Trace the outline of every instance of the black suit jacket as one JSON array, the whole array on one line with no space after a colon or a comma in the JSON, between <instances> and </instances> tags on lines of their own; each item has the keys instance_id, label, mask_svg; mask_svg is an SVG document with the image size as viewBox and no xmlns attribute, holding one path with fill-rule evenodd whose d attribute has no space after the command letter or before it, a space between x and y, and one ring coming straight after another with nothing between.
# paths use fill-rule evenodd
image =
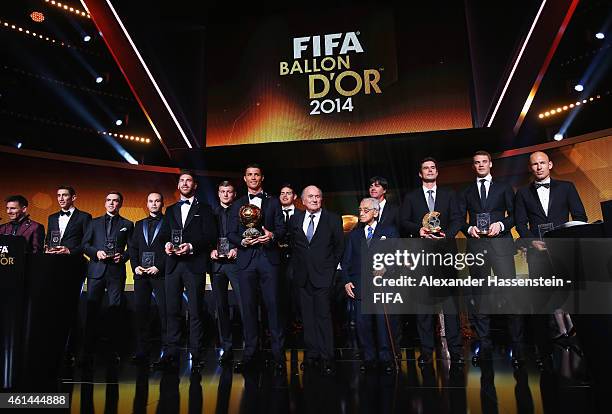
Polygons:
<instances>
[{"instance_id":1,"label":"black suit jacket","mask_svg":"<svg viewBox=\"0 0 612 414\"><path fill-rule=\"evenodd\" d=\"M165 275L165 265L167 256L165 252L165 240L170 239L170 229L167 217L162 215L160 219L159 228L156 235L154 229L152 244L148 245L144 231L146 227L148 234L148 227L147 218L137 221L134 227L134 230L128 244L128 248L130 259L130 264L134 273L134 279L139 279L144 276L137 275L134 269L141 265L142 255L143 252L155 252L154 265L159 269L159 273L154 277L162 279ZM146 277L152 277L147 275Z\"/></svg>"},{"instance_id":2,"label":"black suit jacket","mask_svg":"<svg viewBox=\"0 0 612 414\"><path fill-rule=\"evenodd\" d=\"M217 226L218 237L228 237L230 217L231 211L231 205L225 209L220 205L215 206L213 210ZM224 264L234 263L235 259L230 260L226 259L218 259L216 260L212 260L212 272L219 272ZM230 250L236 247L230 240Z\"/></svg>"},{"instance_id":3,"label":"black suit jacket","mask_svg":"<svg viewBox=\"0 0 612 414\"><path fill-rule=\"evenodd\" d=\"M298 211L291 218L289 224L289 230L292 242L292 261L294 272L294 278L299 286L305 286L308 280L317 288L327 288L332 286L334 274L338 264L341 261L344 247L344 239L342 221L338 215L323 209L313 237L309 243L303 230L303 224L306 211Z\"/></svg>"},{"instance_id":4,"label":"black suit jacket","mask_svg":"<svg viewBox=\"0 0 612 414\"><path fill-rule=\"evenodd\" d=\"M75 208L69 219L68 223L60 242L61 245L69 249L71 255L81 255L84 253L83 240L85 234L88 226L92 219L91 214L79 210ZM45 240L45 244L48 245L52 231L59 231L59 217L60 213L59 211L48 216L48 231Z\"/></svg>"},{"instance_id":5,"label":"black suit jacket","mask_svg":"<svg viewBox=\"0 0 612 414\"><path fill-rule=\"evenodd\" d=\"M399 222L399 214L400 208L395 204L390 203L387 199L385 206L383 210L383 214L378 218L378 224L382 224L386 226L390 226L394 227L399 230L400 223Z\"/></svg>"},{"instance_id":6,"label":"black suit jacket","mask_svg":"<svg viewBox=\"0 0 612 414\"><path fill-rule=\"evenodd\" d=\"M458 200L459 211L462 221L462 230L466 237L471 238L468 232L469 226L476 226L476 217L478 213L490 212L491 223L502 222L504 226L504 231L500 232L497 237L507 240L502 243L493 243L494 250L499 254L509 255L515 253L512 237L511 230L514 225L514 193L512 187L508 184L492 179L485 205L481 205L479 189L475 181L465 189L461 193ZM469 214L469 221L464 219Z\"/></svg>"},{"instance_id":7,"label":"black suit jacket","mask_svg":"<svg viewBox=\"0 0 612 414\"><path fill-rule=\"evenodd\" d=\"M246 228L240 221L239 216L239 210L243 205L250 204L247 194L234 202L231 206L228 237L233 246L237 246L238 248L236 263L239 269L245 269L250 263L255 249L261 249L269 260L271 264L276 265L280 264L280 249L278 245L278 240L284 240L287 228L284 219L281 206L278 199L265 195L262 201L262 219L259 226L263 225L266 229L274 234L274 239L262 246L242 246L241 242L243 238L242 235Z\"/></svg>"},{"instance_id":8,"label":"black suit jacket","mask_svg":"<svg viewBox=\"0 0 612 414\"><path fill-rule=\"evenodd\" d=\"M129 260L129 254L125 249L133 231L133 223L119 215L114 218L115 222L110 237L115 238L117 243L116 249L121 255L121 260L118 264L109 259L100 262L97 256L97 251L104 250L104 246L106 239L106 221L107 214L96 218L91 221L86 231L83 241L83 245L84 251L90 259L88 266L88 277L95 279L99 279L106 275L113 277L126 277L125 263Z\"/></svg>"},{"instance_id":9,"label":"black suit jacket","mask_svg":"<svg viewBox=\"0 0 612 414\"><path fill-rule=\"evenodd\" d=\"M419 238L422 225L422 219L429 210L422 186L407 194L404 198L400 213L401 233L413 237ZM459 212L456 194L453 190L442 187L436 187L434 210L440 213L440 225L447 238L454 238L459 231L462 224Z\"/></svg>"},{"instance_id":10,"label":"black suit jacket","mask_svg":"<svg viewBox=\"0 0 612 414\"><path fill-rule=\"evenodd\" d=\"M517 230L521 238L539 238L538 224L552 223L556 227L561 225L569 221L570 213L573 220L582 221L587 222L587 216L579 195L573 183L567 181L555 180L551 179L550 184L550 191L548 209L548 214L545 214L544 210L541 205L534 183L522 188L517 191L516 198L515 219Z\"/></svg>"},{"instance_id":11,"label":"black suit jacket","mask_svg":"<svg viewBox=\"0 0 612 414\"><path fill-rule=\"evenodd\" d=\"M177 203L167 208L166 213L170 232L164 241L164 245L171 241L171 230L182 229L182 239L184 243L191 243L193 249L191 254L181 256L171 255L166 258L166 274L174 270L177 264L182 261L187 262L189 269L192 273L199 273L204 274L207 270L211 249L216 245L217 237L217 231L216 224L212 210L209 205L201 203L194 197L194 202L191 206L185 222L185 226L182 225L181 209L181 205Z\"/></svg>"},{"instance_id":12,"label":"black suit jacket","mask_svg":"<svg viewBox=\"0 0 612 414\"><path fill-rule=\"evenodd\" d=\"M361 300L361 282L362 260L362 246L366 241L365 233L364 229L365 225L360 223L348 234L347 241L342 260L342 272L344 284L352 282L355 287L354 292L357 300ZM385 225L378 222L372 236L372 239L367 247L367 252L381 252L381 250L376 248L382 237L389 239L399 237L399 233L396 227Z\"/></svg>"}]
</instances>

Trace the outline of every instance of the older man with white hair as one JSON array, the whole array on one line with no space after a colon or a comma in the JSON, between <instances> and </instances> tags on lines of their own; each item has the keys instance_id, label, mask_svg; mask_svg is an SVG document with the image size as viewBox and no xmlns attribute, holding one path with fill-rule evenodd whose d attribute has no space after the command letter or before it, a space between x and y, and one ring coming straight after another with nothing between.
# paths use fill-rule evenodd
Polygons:
<instances>
[{"instance_id":1,"label":"older man with white hair","mask_svg":"<svg viewBox=\"0 0 612 414\"><path fill-rule=\"evenodd\" d=\"M296 212L290 219L289 227L292 243L292 258L294 269L294 280L299 287L304 331L305 350L304 367L311 368L320 362L323 375L335 375L331 305L332 284L335 271L343 253L344 243L342 221L339 216L322 208L323 194L318 187L312 185L305 188L302 193L302 201L307 210Z\"/></svg>"}]
</instances>

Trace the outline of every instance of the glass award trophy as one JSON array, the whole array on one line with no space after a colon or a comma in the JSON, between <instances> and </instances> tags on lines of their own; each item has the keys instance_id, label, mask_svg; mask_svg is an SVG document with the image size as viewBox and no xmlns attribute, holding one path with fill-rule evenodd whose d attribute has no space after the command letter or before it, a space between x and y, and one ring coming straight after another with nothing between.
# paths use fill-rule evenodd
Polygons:
<instances>
[{"instance_id":1,"label":"glass award trophy","mask_svg":"<svg viewBox=\"0 0 612 414\"><path fill-rule=\"evenodd\" d=\"M155 252L152 252L146 251L142 253L141 263L141 267L147 269L151 267L155 266Z\"/></svg>"},{"instance_id":2,"label":"glass award trophy","mask_svg":"<svg viewBox=\"0 0 612 414\"><path fill-rule=\"evenodd\" d=\"M117 252L117 243L115 238L106 238L106 240L104 246L104 251L106 255L110 257L114 256Z\"/></svg>"},{"instance_id":3,"label":"glass award trophy","mask_svg":"<svg viewBox=\"0 0 612 414\"><path fill-rule=\"evenodd\" d=\"M476 217L476 221L477 233L482 236L486 235L489 233L489 229L491 224L491 220L490 213L478 213Z\"/></svg>"},{"instance_id":4,"label":"glass award trophy","mask_svg":"<svg viewBox=\"0 0 612 414\"><path fill-rule=\"evenodd\" d=\"M173 247L175 250L179 249L179 246L183 243L182 238L182 230L180 229L173 229L171 235Z\"/></svg>"},{"instance_id":5,"label":"glass award trophy","mask_svg":"<svg viewBox=\"0 0 612 414\"><path fill-rule=\"evenodd\" d=\"M59 248L60 247L61 239L61 232L59 231L51 231L50 234L49 242L48 247L50 250L55 250Z\"/></svg>"},{"instance_id":6,"label":"glass award trophy","mask_svg":"<svg viewBox=\"0 0 612 414\"><path fill-rule=\"evenodd\" d=\"M228 256L230 250L230 246L229 241L227 237L219 237L217 245L217 249L218 257L223 258Z\"/></svg>"}]
</instances>

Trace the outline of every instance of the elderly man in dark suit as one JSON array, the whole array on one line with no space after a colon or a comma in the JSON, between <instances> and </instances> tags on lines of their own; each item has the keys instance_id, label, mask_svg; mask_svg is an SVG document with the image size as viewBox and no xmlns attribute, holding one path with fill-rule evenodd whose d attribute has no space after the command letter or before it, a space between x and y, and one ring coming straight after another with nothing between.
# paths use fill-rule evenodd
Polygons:
<instances>
[{"instance_id":1,"label":"elderly man in dark suit","mask_svg":"<svg viewBox=\"0 0 612 414\"><path fill-rule=\"evenodd\" d=\"M302 202L307 209L296 213L290 218L289 229L292 245L292 257L295 281L300 288L300 296L304 329L305 352L304 367L312 367L320 360L323 375L333 375L335 371L333 341L333 332L331 312L331 295L335 270L341 260L344 247L344 241L342 221L339 216L322 208L323 195L318 187L312 185L305 188L302 193Z\"/></svg>"},{"instance_id":2,"label":"elderly man in dark suit","mask_svg":"<svg viewBox=\"0 0 612 414\"><path fill-rule=\"evenodd\" d=\"M526 251L530 274L541 276L551 276L554 272L542 237L544 233L569 221L571 213L572 220L586 222L587 216L579 195L573 183L566 181L552 179L550 173L554 165L546 153L538 151L531 154L529 158L529 170L534 178L533 182L517 191L516 197L515 220L517 230L520 236L518 244ZM566 338L574 332L573 324L569 315L558 308L554 314L559 330L555 336L561 339ZM536 329L540 336L548 330ZM546 325L543 320L540 329ZM545 339L541 338L540 346Z\"/></svg>"},{"instance_id":3,"label":"elderly man in dark suit","mask_svg":"<svg viewBox=\"0 0 612 414\"><path fill-rule=\"evenodd\" d=\"M259 287L268 315L268 322L271 335L271 344L275 370L279 373L285 369L284 342L284 334L281 320L278 294L279 282L280 249L277 242L285 237L286 228L279 200L263 192L264 177L262 168L256 164L250 164L245 168L244 177L248 193L234 202L230 210L228 238L230 242L238 247L235 270L237 276L243 315L243 328L245 345L241 361L235 365L238 370L253 368L258 339L257 308L257 291ZM260 236L256 237L245 236L246 227L239 217L241 207L252 204L261 210L261 219L259 225Z\"/></svg>"},{"instance_id":4,"label":"elderly man in dark suit","mask_svg":"<svg viewBox=\"0 0 612 414\"><path fill-rule=\"evenodd\" d=\"M472 167L476 174L475 182L462 191L459 197L459 212L462 218L462 230L468 239L468 250L474 253L481 252L486 252L484 266L470 266L470 275L474 278L485 279L489 276L492 268L495 275L504 278L516 278L516 272L514 261L515 248L511 232L514 222L514 193L512 188L509 184L494 180L491 174L492 162L491 155L485 151L476 151L472 159ZM480 349L473 361L478 362L482 356L486 359L490 358L492 345L490 335L490 316L479 312L481 304L479 294L483 292L473 287L473 295L474 306L471 314L472 322L481 341ZM516 369L522 364L524 339L523 324L523 317L511 314L508 319L513 352L512 357L512 364ZM490 223L487 234L480 234L477 224L477 216L480 212L489 214ZM470 221L465 221L468 214Z\"/></svg>"},{"instance_id":5,"label":"elderly man in dark suit","mask_svg":"<svg viewBox=\"0 0 612 414\"><path fill-rule=\"evenodd\" d=\"M397 347L395 330L397 329L397 315L368 315L362 314L361 307L362 249L365 242L369 253L375 251L375 247L381 240L399 237L399 232L395 227L377 222L379 206L378 200L374 198L364 198L359 205L359 223L351 232L348 237L342 260L342 268L345 290L350 298L358 302L355 307L357 334L365 357L359 369L363 372L376 369L379 362L385 374L392 374L396 367L395 362Z\"/></svg>"},{"instance_id":6,"label":"elderly man in dark suit","mask_svg":"<svg viewBox=\"0 0 612 414\"><path fill-rule=\"evenodd\" d=\"M211 206L199 201L195 194L198 184L195 173L183 169L179 176L177 187L180 193L180 201L166 209L171 238L165 238L166 266L166 275L165 280L167 312L168 351L160 361L159 368L174 367L178 362L181 334L181 307L184 289L186 290L189 319L189 345L191 356L192 371L197 372L202 368L203 334L202 316L204 301L205 276L208 268L210 253L217 241L217 230Z\"/></svg>"},{"instance_id":7,"label":"elderly man in dark suit","mask_svg":"<svg viewBox=\"0 0 612 414\"><path fill-rule=\"evenodd\" d=\"M39 253L43 251L44 234L45 234L43 225L30 219L27 213L28 203L27 199L20 195L14 195L5 199L6 205L6 212L11 222L0 225L0 235L8 235L25 237L26 243L26 253Z\"/></svg>"},{"instance_id":8,"label":"elderly man in dark suit","mask_svg":"<svg viewBox=\"0 0 612 414\"><path fill-rule=\"evenodd\" d=\"M126 278L126 270L125 263L130 259L126 249L127 243L131 236L134 223L120 216L120 209L123 203L123 195L116 191L108 192L105 201L106 214L92 220L84 236L83 243L84 251L90 259L88 267L87 282L87 312L83 361L84 366L91 366L95 349L95 336L99 309L106 289L108 296L108 310L113 328L109 331L112 338L110 360L118 361L118 352L120 348L117 325L119 327L119 314Z\"/></svg>"},{"instance_id":9,"label":"elderly man in dark suit","mask_svg":"<svg viewBox=\"0 0 612 414\"><path fill-rule=\"evenodd\" d=\"M405 196L400 212L402 233L415 238L422 238L439 241L431 246L438 250L456 252L456 245L454 239L462 224L455 192L451 189L437 186L438 168L437 161L431 157L427 157L420 162L419 173L422 185ZM452 362L459 367L464 363L457 306L453 309L443 309L445 333ZM432 362L432 355L434 348L434 315L427 313L417 315L417 328L421 343L421 354L418 361L421 366ZM440 213L438 217L440 221L439 225L442 230L438 233L434 233L428 228L423 226L423 219L426 214L434 211Z\"/></svg>"},{"instance_id":10,"label":"elderly man in dark suit","mask_svg":"<svg viewBox=\"0 0 612 414\"><path fill-rule=\"evenodd\" d=\"M162 354L167 353L167 327L165 281L165 264L166 258L164 242L169 238L169 227L167 218L162 214L164 203L162 194L158 192L150 192L147 197L147 209L149 213L147 217L136 222L128 247L130 262L134 275L134 308L136 319L137 345L136 353L132 358L132 363L143 364L149 361L151 350L151 326L149 314L152 292L154 294L159 316L162 348Z\"/></svg>"}]
</instances>

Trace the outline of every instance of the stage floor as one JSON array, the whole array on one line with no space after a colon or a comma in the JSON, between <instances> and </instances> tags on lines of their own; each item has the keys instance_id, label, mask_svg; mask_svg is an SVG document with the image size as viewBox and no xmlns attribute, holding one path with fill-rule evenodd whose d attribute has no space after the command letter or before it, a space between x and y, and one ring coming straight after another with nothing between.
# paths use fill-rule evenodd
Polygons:
<instances>
[{"instance_id":1,"label":"stage floor","mask_svg":"<svg viewBox=\"0 0 612 414\"><path fill-rule=\"evenodd\" d=\"M233 372L232 367L220 367L216 362L216 351L212 348L207 349L205 366L199 375L191 375L188 354L183 353L178 371L165 373L154 372L131 365L126 358L119 364L104 363L101 355L91 375L76 367L64 371L60 389L71 394L71 413L313 413L317 414L340 413L557 413L592 412L592 393L583 360L575 349L555 345L551 361L544 370L539 370L532 354L522 369L512 370L508 353L502 346L495 349L491 362L473 367L466 349L466 364L463 371L449 370L449 360L437 358L433 365L421 369L415 364L420 351L413 347L402 348L401 370L395 375L380 373L361 374L352 349L337 349L337 373L335 377L323 377L317 372L300 371L299 367L303 354L301 350L287 350L287 369L285 375L277 375L264 368L245 374ZM240 350L234 354L240 358Z\"/></svg>"}]
</instances>

